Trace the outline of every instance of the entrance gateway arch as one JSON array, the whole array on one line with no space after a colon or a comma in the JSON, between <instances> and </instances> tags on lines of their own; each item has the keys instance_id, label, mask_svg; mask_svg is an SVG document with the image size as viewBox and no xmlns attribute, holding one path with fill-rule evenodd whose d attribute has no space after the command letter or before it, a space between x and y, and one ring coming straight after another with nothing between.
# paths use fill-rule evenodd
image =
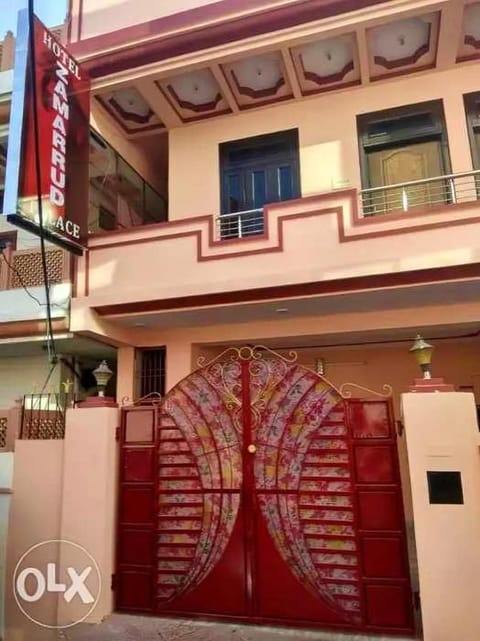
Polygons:
<instances>
[{"instance_id":1,"label":"entrance gateway arch","mask_svg":"<svg viewBox=\"0 0 480 641\"><path fill-rule=\"evenodd\" d=\"M161 401L124 408L121 431L120 486L116 583L116 608L121 611L184 616L201 616L257 622L381 632L409 632L414 628L402 499L392 407L388 399L363 400L347 398L326 379L296 362L296 357L286 358L263 347L231 348L181 381Z\"/></svg>"}]
</instances>

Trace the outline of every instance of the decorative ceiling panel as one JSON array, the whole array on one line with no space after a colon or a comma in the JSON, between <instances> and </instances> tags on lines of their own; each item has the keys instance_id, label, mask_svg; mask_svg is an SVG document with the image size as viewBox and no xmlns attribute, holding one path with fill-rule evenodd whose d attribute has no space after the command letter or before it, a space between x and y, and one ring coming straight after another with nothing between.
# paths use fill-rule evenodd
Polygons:
<instances>
[{"instance_id":1,"label":"decorative ceiling panel","mask_svg":"<svg viewBox=\"0 0 480 641\"><path fill-rule=\"evenodd\" d=\"M355 35L351 34L343 36L315 41L292 49L291 53L302 92L305 95L352 85L360 83L360 73Z\"/></svg>"},{"instance_id":2,"label":"decorative ceiling panel","mask_svg":"<svg viewBox=\"0 0 480 641\"><path fill-rule=\"evenodd\" d=\"M215 78L209 69L200 69L156 82L156 84L183 122L188 122L222 114L229 113L230 109Z\"/></svg>"},{"instance_id":3,"label":"decorative ceiling panel","mask_svg":"<svg viewBox=\"0 0 480 641\"><path fill-rule=\"evenodd\" d=\"M475 59L480 57L480 2L476 2L465 6L464 10L462 34L458 54L457 61L461 61Z\"/></svg>"},{"instance_id":4,"label":"decorative ceiling panel","mask_svg":"<svg viewBox=\"0 0 480 641\"><path fill-rule=\"evenodd\" d=\"M164 129L164 125L138 90L135 87L131 86L107 93L101 94L97 94L95 98L128 135L136 134L147 131L151 131Z\"/></svg>"},{"instance_id":5,"label":"decorative ceiling panel","mask_svg":"<svg viewBox=\"0 0 480 641\"><path fill-rule=\"evenodd\" d=\"M240 108L244 109L288 99L293 97L292 90L284 66L281 52L272 52L247 58L222 65L223 72Z\"/></svg>"},{"instance_id":6,"label":"decorative ceiling panel","mask_svg":"<svg viewBox=\"0 0 480 641\"><path fill-rule=\"evenodd\" d=\"M435 66L437 49L439 26L439 13L412 17L382 25L368 30L367 35L369 50L369 63L371 79L375 80L395 75L431 68Z\"/></svg>"}]
</instances>

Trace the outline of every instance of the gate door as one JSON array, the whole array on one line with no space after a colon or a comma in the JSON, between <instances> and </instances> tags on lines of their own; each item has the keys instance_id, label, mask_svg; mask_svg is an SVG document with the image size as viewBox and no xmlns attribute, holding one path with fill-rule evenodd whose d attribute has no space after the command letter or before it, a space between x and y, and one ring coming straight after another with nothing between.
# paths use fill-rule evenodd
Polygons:
<instances>
[{"instance_id":1,"label":"gate door","mask_svg":"<svg viewBox=\"0 0 480 641\"><path fill-rule=\"evenodd\" d=\"M247 621L290 623L350 629L407 632L412 629L411 600L395 433L390 404L385 400L347 400L320 375L265 349L232 349L180 382L166 397L159 409L134 408L123 411L117 605L120 610L239 618Z\"/></svg>"}]
</instances>

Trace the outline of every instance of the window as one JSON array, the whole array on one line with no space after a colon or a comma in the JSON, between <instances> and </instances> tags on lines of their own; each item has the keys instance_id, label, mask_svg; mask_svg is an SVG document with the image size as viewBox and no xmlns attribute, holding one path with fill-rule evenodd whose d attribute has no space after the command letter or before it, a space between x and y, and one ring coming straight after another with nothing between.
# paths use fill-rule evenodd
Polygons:
<instances>
[{"instance_id":1,"label":"window","mask_svg":"<svg viewBox=\"0 0 480 641\"><path fill-rule=\"evenodd\" d=\"M415 207L449 203L453 197L449 190L450 186L445 180L430 180L449 173L450 169L447 138L441 101L435 101L369 114L357 116L362 180L364 215L370 215L389 212L397 210L407 211ZM396 185L387 189L380 189L389 185Z\"/></svg>"},{"instance_id":2,"label":"window","mask_svg":"<svg viewBox=\"0 0 480 641\"><path fill-rule=\"evenodd\" d=\"M138 383L137 388L139 397L142 398L154 394L159 394L164 397L165 391L165 365L166 349L162 348L140 350L137 354L137 362L138 366L137 375Z\"/></svg>"},{"instance_id":3,"label":"window","mask_svg":"<svg viewBox=\"0 0 480 641\"><path fill-rule=\"evenodd\" d=\"M467 124L468 128L473 165L476 170L480 170L480 92L464 95L465 108L467 119Z\"/></svg>"},{"instance_id":4,"label":"window","mask_svg":"<svg viewBox=\"0 0 480 641\"><path fill-rule=\"evenodd\" d=\"M282 132L235 141L220 145L221 183L221 238L230 238L248 236L264 233L263 208L266 204L300 197L298 129Z\"/></svg>"}]
</instances>

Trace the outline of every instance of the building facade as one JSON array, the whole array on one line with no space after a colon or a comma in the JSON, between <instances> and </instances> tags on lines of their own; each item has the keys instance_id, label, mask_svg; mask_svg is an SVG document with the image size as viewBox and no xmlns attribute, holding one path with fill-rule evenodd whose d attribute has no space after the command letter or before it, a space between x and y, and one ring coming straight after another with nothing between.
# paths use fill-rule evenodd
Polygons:
<instances>
[{"instance_id":1,"label":"building facade","mask_svg":"<svg viewBox=\"0 0 480 641\"><path fill-rule=\"evenodd\" d=\"M480 2L461 0L320 1L316 0L184 0L167 7L153 1L72 0L64 41L92 77L89 248L74 264L67 332L73 341L92 341L115 362L117 401L125 406L121 434L120 509L115 580L117 608L129 612L184 614L389 633L412 633L418 619L414 526L405 444L396 438L401 396L417 373L408 348L418 332L435 345L433 369L458 388L480 397L479 241L476 233L480 220ZM291 444L308 422L324 432L311 432L307 443ZM345 384L356 384L357 405L341 392ZM212 602L211 595L228 582L232 589ZM144 409L158 394L170 403ZM300 399L289 414L285 408L296 393ZM393 393L391 405L380 397L388 387Z\"/></svg>"},{"instance_id":2,"label":"building facade","mask_svg":"<svg viewBox=\"0 0 480 641\"><path fill-rule=\"evenodd\" d=\"M45 409L52 403L45 396L62 394L62 383L68 382L67 388L72 396L84 395L95 382L89 374L102 358L115 359L115 353L104 346L97 352L98 346L94 342L76 337L70 332L70 306L74 285L74 262L68 252L47 242L47 266L51 303L52 331L59 363L53 368L47 346L46 301L39 239L32 234L9 224L4 216L0 217L0 345L0 409L6 425L8 412L18 400L28 396L36 397L28 400L27 404ZM3 196L9 133L9 124L16 40L12 33L8 31L0 45L0 208L3 213ZM66 37L66 26L53 28L54 35L61 40ZM4 433L0 443L6 439Z\"/></svg>"}]
</instances>

